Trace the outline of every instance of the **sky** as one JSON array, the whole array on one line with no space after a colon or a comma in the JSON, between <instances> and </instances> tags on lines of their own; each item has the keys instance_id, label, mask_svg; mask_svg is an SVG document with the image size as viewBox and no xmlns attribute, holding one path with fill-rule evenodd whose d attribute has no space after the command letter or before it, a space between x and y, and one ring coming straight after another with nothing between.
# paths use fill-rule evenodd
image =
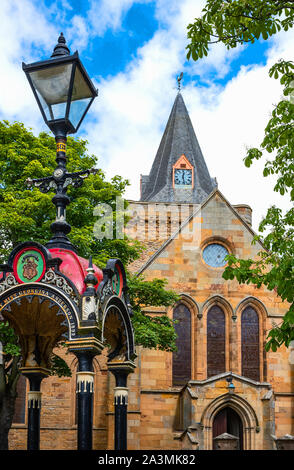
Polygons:
<instances>
[{"instance_id":1,"label":"sky","mask_svg":"<svg viewBox=\"0 0 294 470\"><path fill-rule=\"evenodd\" d=\"M220 44L213 47L207 58L196 62L186 60L187 25L200 15L206 1L200 0L0 0L0 120L21 121L37 135L46 128L22 68L22 62L28 63L49 58L62 30L72 54L78 49L81 60L99 92L76 136L87 139L89 153L97 155L108 180L117 174L131 181L124 197L134 200L140 200L140 174L149 174L154 159L177 92L177 76L183 71L182 94L211 176L217 178L219 189L231 204L249 204L253 210L253 226L255 230L271 204L285 208L289 207L287 197L282 197L273 191L274 180L262 176L265 158L247 169L243 161L248 147L259 146L263 139L264 131L274 105L281 99L282 91L279 82L268 77L269 67L280 58L293 60L294 31L282 32L265 41L228 51Z\"/></svg>"}]
</instances>

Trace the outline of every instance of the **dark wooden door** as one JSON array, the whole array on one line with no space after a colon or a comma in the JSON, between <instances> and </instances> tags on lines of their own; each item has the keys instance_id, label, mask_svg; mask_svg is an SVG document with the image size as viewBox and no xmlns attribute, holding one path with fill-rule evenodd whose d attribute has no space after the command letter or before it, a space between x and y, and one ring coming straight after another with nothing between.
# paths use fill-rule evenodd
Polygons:
<instances>
[{"instance_id":1,"label":"dark wooden door","mask_svg":"<svg viewBox=\"0 0 294 470\"><path fill-rule=\"evenodd\" d=\"M213 423L213 438L225 433L231 434L231 435L239 437L239 450L243 450L243 427L242 422L238 414L230 407L226 407L219 412L216 416ZM213 440L213 448L216 449L215 445Z\"/></svg>"},{"instance_id":2,"label":"dark wooden door","mask_svg":"<svg viewBox=\"0 0 294 470\"><path fill-rule=\"evenodd\" d=\"M213 438L214 438L222 434L227 432L227 408L224 408L217 414L213 422ZM215 443L213 447L215 450Z\"/></svg>"}]
</instances>

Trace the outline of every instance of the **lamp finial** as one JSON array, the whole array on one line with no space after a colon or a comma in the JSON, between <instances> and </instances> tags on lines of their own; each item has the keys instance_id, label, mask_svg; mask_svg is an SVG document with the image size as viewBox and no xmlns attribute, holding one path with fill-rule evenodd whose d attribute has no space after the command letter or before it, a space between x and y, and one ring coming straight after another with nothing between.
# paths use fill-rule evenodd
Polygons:
<instances>
[{"instance_id":1,"label":"lamp finial","mask_svg":"<svg viewBox=\"0 0 294 470\"><path fill-rule=\"evenodd\" d=\"M64 37L63 32L61 32L59 38L58 37L58 42L54 48L51 58L66 55L70 55L70 51L67 45L66 46L66 41Z\"/></svg>"}]
</instances>

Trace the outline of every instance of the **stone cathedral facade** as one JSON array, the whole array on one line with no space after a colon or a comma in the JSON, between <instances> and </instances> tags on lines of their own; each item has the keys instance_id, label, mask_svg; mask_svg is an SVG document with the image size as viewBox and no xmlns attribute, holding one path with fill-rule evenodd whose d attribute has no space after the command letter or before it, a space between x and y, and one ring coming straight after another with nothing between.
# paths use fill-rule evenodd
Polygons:
<instances>
[{"instance_id":1,"label":"stone cathedral facade","mask_svg":"<svg viewBox=\"0 0 294 470\"><path fill-rule=\"evenodd\" d=\"M216 437L230 435L236 448L243 450L270 450L276 448L275 438L294 434L293 408L294 404L294 353L291 347L266 353L264 347L268 332L275 323L280 323L288 307L272 292L249 285L240 285L235 281L225 281L222 277L226 255L231 252L242 258L255 257L263 246L251 244L254 234L251 224L252 210L247 204L232 205L219 190L215 178L211 178L181 93L178 92L149 175L141 175L141 201L130 201L130 210L133 217L127 228L129 235L141 239L147 247L142 257L129 267L133 272L142 273L146 279L163 278L168 279L168 288L175 290L182 298L173 308L149 308L147 314L158 316L166 313L178 321L176 325L178 351L173 353L137 348L136 370L129 376L128 449L192 449L207 450L216 448ZM76 449L76 359L62 350L61 353L73 371L72 378L49 377L42 384L41 449ZM93 449L113 449L114 412L113 399L114 378L106 371L107 351L94 359L95 373L93 423ZM26 449L25 378L19 382L19 394L13 428L10 433L10 449Z\"/></svg>"}]
</instances>

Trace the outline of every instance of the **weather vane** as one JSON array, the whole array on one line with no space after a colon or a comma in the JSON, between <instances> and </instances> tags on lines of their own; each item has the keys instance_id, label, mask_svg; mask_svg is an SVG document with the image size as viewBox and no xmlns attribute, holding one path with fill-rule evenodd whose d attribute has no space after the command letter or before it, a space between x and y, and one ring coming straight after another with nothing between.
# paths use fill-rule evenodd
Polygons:
<instances>
[{"instance_id":1,"label":"weather vane","mask_svg":"<svg viewBox=\"0 0 294 470\"><path fill-rule=\"evenodd\" d=\"M181 74L177 77L178 85L178 91L182 90L181 89L181 81L183 77L183 72L181 72Z\"/></svg>"}]
</instances>

